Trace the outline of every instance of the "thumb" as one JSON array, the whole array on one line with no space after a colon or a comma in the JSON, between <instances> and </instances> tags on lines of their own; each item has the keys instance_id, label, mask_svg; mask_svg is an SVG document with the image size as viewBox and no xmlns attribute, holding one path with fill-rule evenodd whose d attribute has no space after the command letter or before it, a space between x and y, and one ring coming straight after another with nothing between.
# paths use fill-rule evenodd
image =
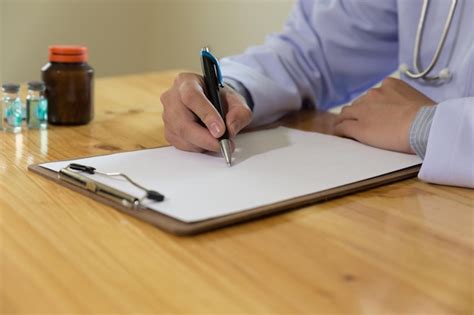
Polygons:
<instances>
[{"instance_id":1,"label":"thumb","mask_svg":"<svg viewBox=\"0 0 474 315\"><path fill-rule=\"evenodd\" d=\"M234 91L230 90L225 93L228 108L228 112L226 116L226 122L227 128L231 138L233 138L244 128L251 122L252 116L252 112L246 102L243 96Z\"/></svg>"}]
</instances>

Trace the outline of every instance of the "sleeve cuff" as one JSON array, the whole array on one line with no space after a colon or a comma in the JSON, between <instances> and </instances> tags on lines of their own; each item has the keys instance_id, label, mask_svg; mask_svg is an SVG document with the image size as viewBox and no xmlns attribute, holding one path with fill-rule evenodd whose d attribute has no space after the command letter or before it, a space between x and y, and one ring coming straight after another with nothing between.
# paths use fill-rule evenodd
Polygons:
<instances>
[{"instance_id":1,"label":"sleeve cuff","mask_svg":"<svg viewBox=\"0 0 474 315\"><path fill-rule=\"evenodd\" d=\"M436 106L423 106L418 112L412 125L410 129L409 135L409 139L410 145L412 149L420 158L424 159L426 152L430 129L436 109Z\"/></svg>"},{"instance_id":2,"label":"sleeve cuff","mask_svg":"<svg viewBox=\"0 0 474 315\"><path fill-rule=\"evenodd\" d=\"M245 86L239 81L232 78L230 78L224 77L224 82L228 85L238 93L244 97L250 109L253 111L254 105L254 103L251 95Z\"/></svg>"},{"instance_id":3,"label":"sleeve cuff","mask_svg":"<svg viewBox=\"0 0 474 315\"><path fill-rule=\"evenodd\" d=\"M249 126L255 127L274 122L289 112L301 109L301 102L298 91L295 86L289 85L283 85L270 79L263 74L252 68L242 64L238 63L227 58L221 59L221 66L224 77L224 81L230 82L229 79L239 82L246 88L254 104L253 109L252 121Z\"/></svg>"}]
</instances>

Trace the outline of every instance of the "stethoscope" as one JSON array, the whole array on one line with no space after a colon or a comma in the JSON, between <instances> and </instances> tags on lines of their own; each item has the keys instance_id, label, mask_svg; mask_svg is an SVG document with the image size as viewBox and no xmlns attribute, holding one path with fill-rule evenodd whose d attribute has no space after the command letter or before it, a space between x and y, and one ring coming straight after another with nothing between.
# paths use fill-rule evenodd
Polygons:
<instances>
[{"instance_id":1,"label":"stethoscope","mask_svg":"<svg viewBox=\"0 0 474 315\"><path fill-rule=\"evenodd\" d=\"M424 0L419 22L416 35L413 56L413 62L414 72L405 64L403 64L399 67L400 72L412 79L422 79L426 81L438 81L451 79L452 74L448 68L445 68L440 71L438 75L434 76L429 76L430 72L433 70L437 63L442 51L449 32L456 8L458 0L452 0L451 6L449 12L439 43L431 62L426 69L420 71L420 62L419 58L422 34L425 23L425 20L430 0Z\"/></svg>"}]
</instances>

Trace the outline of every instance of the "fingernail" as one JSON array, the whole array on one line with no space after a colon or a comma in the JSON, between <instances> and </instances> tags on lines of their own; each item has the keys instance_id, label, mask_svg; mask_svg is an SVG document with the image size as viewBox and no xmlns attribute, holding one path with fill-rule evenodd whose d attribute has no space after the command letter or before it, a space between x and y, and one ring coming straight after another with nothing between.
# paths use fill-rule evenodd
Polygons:
<instances>
[{"instance_id":1,"label":"fingernail","mask_svg":"<svg viewBox=\"0 0 474 315\"><path fill-rule=\"evenodd\" d=\"M210 131L212 135L216 138L220 136L221 130L218 124L219 123L214 122L212 123L211 123L210 127Z\"/></svg>"}]
</instances>

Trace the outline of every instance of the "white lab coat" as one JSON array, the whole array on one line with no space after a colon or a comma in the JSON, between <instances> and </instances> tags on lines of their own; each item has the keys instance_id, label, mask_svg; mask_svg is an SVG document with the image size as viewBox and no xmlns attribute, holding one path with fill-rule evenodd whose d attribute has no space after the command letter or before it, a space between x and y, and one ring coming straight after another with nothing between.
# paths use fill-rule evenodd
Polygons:
<instances>
[{"instance_id":1,"label":"white lab coat","mask_svg":"<svg viewBox=\"0 0 474 315\"><path fill-rule=\"evenodd\" d=\"M441 184L467 187L474 188L474 97L446 101L439 104L434 116L429 136L426 154L419 174L419 178L425 181Z\"/></svg>"}]
</instances>

